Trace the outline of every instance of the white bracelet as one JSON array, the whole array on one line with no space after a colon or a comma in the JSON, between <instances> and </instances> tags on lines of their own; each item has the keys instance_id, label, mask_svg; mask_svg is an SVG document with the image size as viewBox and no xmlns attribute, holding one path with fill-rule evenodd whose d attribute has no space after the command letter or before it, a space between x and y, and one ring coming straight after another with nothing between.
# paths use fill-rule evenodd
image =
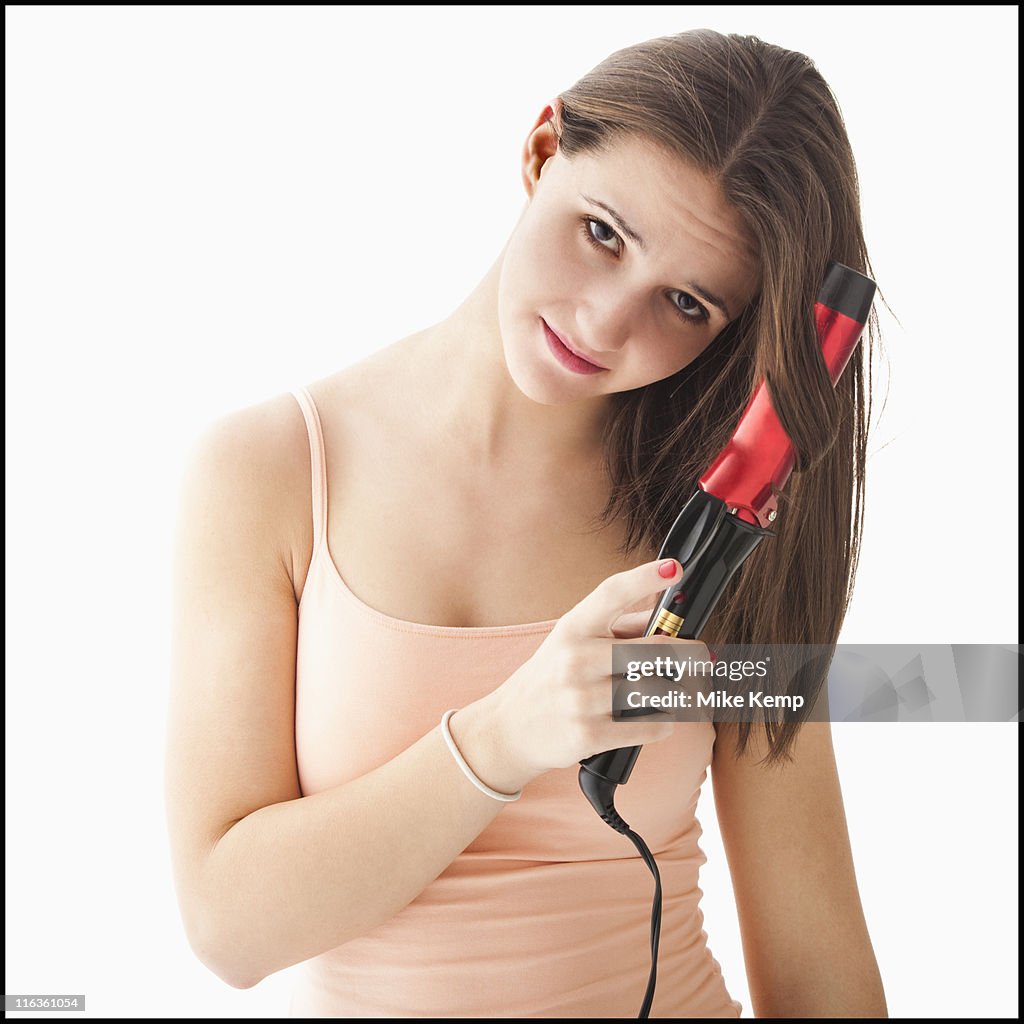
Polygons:
<instances>
[{"instance_id":1,"label":"white bracelet","mask_svg":"<svg viewBox=\"0 0 1024 1024\"><path fill-rule=\"evenodd\" d=\"M522 794L522 790L514 794L504 794L496 791L485 785L474 773L459 751L450 732L449 719L459 708L446 711L441 720L441 731L445 741L455 760L468 779L482 792L494 799L504 802L511 802L519 799Z\"/></svg>"}]
</instances>

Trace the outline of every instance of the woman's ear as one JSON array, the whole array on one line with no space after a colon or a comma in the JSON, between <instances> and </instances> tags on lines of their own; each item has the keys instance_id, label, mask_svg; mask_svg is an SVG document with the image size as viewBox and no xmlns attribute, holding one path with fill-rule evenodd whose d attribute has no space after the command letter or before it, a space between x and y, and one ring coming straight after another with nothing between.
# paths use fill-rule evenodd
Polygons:
<instances>
[{"instance_id":1,"label":"woman's ear","mask_svg":"<svg viewBox=\"0 0 1024 1024\"><path fill-rule=\"evenodd\" d=\"M543 109L525 141L522 154L522 178L528 197L532 198L546 163L558 152L558 140L555 130L556 109L560 114L560 101L557 99Z\"/></svg>"}]
</instances>

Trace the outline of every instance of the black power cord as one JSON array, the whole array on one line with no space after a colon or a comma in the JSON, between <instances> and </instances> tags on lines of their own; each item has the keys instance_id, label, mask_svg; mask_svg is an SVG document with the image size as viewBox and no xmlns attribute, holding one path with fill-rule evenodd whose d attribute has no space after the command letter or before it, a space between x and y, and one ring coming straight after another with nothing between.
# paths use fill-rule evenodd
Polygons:
<instances>
[{"instance_id":1,"label":"black power cord","mask_svg":"<svg viewBox=\"0 0 1024 1024\"><path fill-rule=\"evenodd\" d=\"M622 833L633 842L653 874L655 881L655 890L652 908L651 929L651 966L646 993L638 1019L648 1019L655 991L662 906L662 891L660 875L653 855L642 838L627 826Z\"/></svg>"},{"instance_id":2,"label":"black power cord","mask_svg":"<svg viewBox=\"0 0 1024 1024\"><path fill-rule=\"evenodd\" d=\"M626 837L634 844L653 875L655 884L651 921L651 965L647 988L638 1019L648 1019L655 992L662 909L662 888L660 874L654 857L642 837L623 820L614 807L614 794L617 785L583 770L580 774L580 785L587 798L603 820L611 827Z\"/></svg>"}]
</instances>

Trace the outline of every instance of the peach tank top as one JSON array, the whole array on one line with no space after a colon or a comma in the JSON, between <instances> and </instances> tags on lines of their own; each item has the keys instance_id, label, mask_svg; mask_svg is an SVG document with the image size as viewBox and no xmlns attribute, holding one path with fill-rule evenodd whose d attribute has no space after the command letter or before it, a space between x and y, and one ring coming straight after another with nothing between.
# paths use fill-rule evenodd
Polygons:
<instances>
[{"instance_id":1,"label":"peach tank top","mask_svg":"<svg viewBox=\"0 0 1024 1024\"><path fill-rule=\"evenodd\" d=\"M290 1006L291 1017L637 1017L648 979L653 878L630 842L603 823L579 791L576 766L546 773L528 785L519 801L507 805L450 866L401 912L375 929L298 966ZM295 739L301 792L306 796L357 778L399 754L438 725L445 709L465 706L492 691L534 653L557 620L495 627L441 627L398 619L367 606L349 589L337 568L326 536L328 496L323 436L318 411L307 389L293 389L311 440L313 553L299 608L295 705ZM711 723L678 723L675 736L645 748L627 785L617 791L617 809L653 850L662 876L664 899L657 988L650 1017L738 1017L742 1007L728 994L719 966L707 948L697 875L704 860L695 811L715 735Z\"/></svg>"}]
</instances>

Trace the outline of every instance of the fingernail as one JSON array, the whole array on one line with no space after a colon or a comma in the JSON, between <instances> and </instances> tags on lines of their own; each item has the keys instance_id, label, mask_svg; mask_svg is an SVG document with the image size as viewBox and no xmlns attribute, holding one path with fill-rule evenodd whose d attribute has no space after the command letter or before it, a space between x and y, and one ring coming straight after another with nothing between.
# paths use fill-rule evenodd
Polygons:
<instances>
[{"instance_id":1,"label":"fingernail","mask_svg":"<svg viewBox=\"0 0 1024 1024\"><path fill-rule=\"evenodd\" d=\"M676 560L671 559L661 563L658 570L660 576L667 579L676 575L679 564Z\"/></svg>"}]
</instances>

